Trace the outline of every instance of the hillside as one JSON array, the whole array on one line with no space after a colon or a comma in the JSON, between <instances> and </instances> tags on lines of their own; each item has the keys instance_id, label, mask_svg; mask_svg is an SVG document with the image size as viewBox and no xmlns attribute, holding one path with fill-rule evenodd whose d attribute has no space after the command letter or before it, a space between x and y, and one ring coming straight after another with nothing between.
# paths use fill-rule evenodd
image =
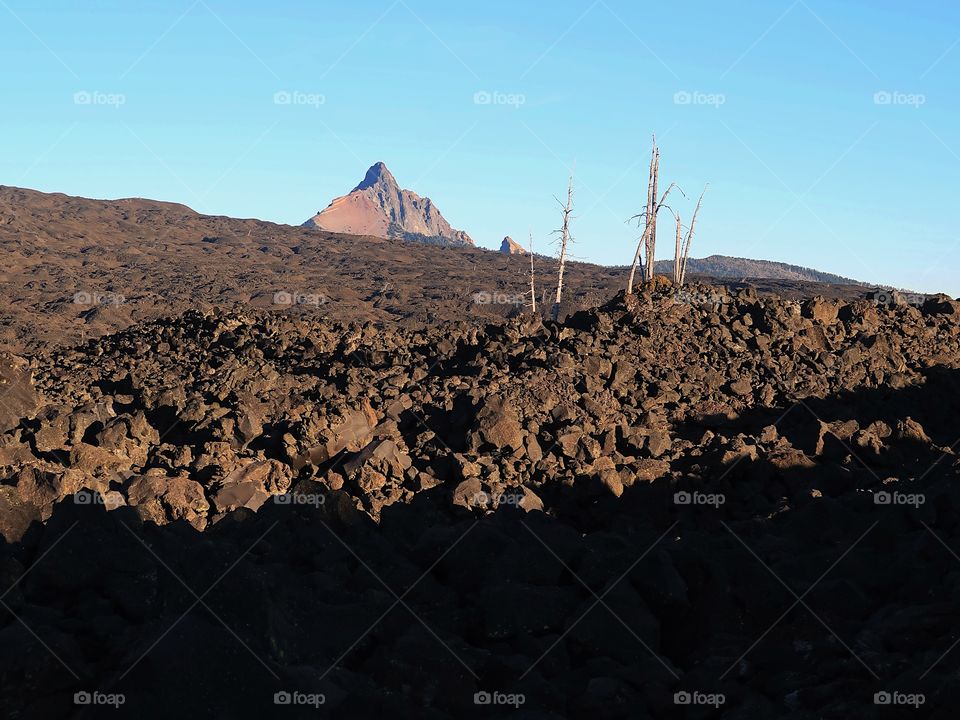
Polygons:
<instances>
[{"instance_id":1,"label":"hillside","mask_svg":"<svg viewBox=\"0 0 960 720\"><path fill-rule=\"evenodd\" d=\"M690 258L688 262L688 273L718 279L762 278L772 280L783 280L824 283L840 285L854 285L867 286L864 283L837 275L799 266L777 262L715 255L700 259ZM663 260L656 263L655 268L658 273L672 275L673 260Z\"/></svg>"},{"instance_id":2,"label":"hillside","mask_svg":"<svg viewBox=\"0 0 960 720\"><path fill-rule=\"evenodd\" d=\"M517 313L527 301L529 259L466 246L449 247L367 236L361 237L253 220L201 215L184 206L141 199L94 200L0 186L0 349L19 351L56 344L70 344L143 321L196 309L270 309L316 317L415 327L464 319L491 320ZM627 269L569 262L562 314L600 305L625 286ZM833 296L848 298L862 297L863 288L792 280L737 279L725 282L730 291L746 286L791 297ZM557 261L538 256L536 262L541 307L548 307Z\"/></svg>"}]
</instances>

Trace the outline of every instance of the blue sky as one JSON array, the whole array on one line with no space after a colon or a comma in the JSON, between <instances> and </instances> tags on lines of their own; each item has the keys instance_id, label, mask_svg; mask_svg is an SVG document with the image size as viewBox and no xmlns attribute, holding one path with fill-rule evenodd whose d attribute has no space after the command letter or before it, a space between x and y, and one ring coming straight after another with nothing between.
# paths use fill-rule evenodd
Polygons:
<instances>
[{"instance_id":1,"label":"blue sky","mask_svg":"<svg viewBox=\"0 0 960 720\"><path fill-rule=\"evenodd\" d=\"M789 0L656 3L617 0L457 3L423 0L338 2L211 0L47 2L0 0L0 77L3 89L1 183L92 197L147 197L186 203L200 212L299 223L356 184L373 161L384 160L402 185L433 198L449 221L492 249L507 233L524 242L529 230L543 251L560 217L554 197L564 194L568 169L576 161L575 257L608 264L629 263L638 231L625 222L644 202L650 135L657 132L662 152L662 182L676 181L689 197L676 203L687 218L704 183L710 182L693 255L725 254L785 261L900 287L960 295L960 235L953 210L960 167L957 78L960 68L960 5L936 2ZM670 236L671 219L662 217L662 237Z\"/></svg>"}]
</instances>

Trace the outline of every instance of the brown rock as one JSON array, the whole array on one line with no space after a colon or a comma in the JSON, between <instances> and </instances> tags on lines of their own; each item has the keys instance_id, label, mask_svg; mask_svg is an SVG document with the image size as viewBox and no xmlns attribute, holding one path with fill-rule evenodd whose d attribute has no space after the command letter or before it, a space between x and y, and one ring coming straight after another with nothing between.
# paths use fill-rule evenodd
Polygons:
<instances>
[{"instance_id":1,"label":"brown rock","mask_svg":"<svg viewBox=\"0 0 960 720\"><path fill-rule=\"evenodd\" d=\"M21 419L31 417L38 407L39 400L34 388L28 360L4 352L0 357L0 424L0 433L18 426Z\"/></svg>"},{"instance_id":2,"label":"brown rock","mask_svg":"<svg viewBox=\"0 0 960 720\"><path fill-rule=\"evenodd\" d=\"M767 459L777 470L786 470L798 468L808 469L816 467L816 463L800 450L792 447L786 446L787 447L778 448L768 454Z\"/></svg>"},{"instance_id":3,"label":"brown rock","mask_svg":"<svg viewBox=\"0 0 960 720\"><path fill-rule=\"evenodd\" d=\"M383 473L379 472L369 465L366 465L361 468L357 481L357 486L364 492L368 494L383 489L387 482L387 478Z\"/></svg>"},{"instance_id":4,"label":"brown rock","mask_svg":"<svg viewBox=\"0 0 960 720\"><path fill-rule=\"evenodd\" d=\"M647 448L652 457L658 457L670 451L672 443L669 433L665 430L657 430L650 433L647 440Z\"/></svg>"},{"instance_id":5,"label":"brown rock","mask_svg":"<svg viewBox=\"0 0 960 720\"><path fill-rule=\"evenodd\" d=\"M478 478L470 478L460 483L454 490L451 502L455 505L470 509L477 507L486 507L489 502L484 500L488 496L483 490L483 486L481 482Z\"/></svg>"},{"instance_id":6,"label":"brown rock","mask_svg":"<svg viewBox=\"0 0 960 720\"><path fill-rule=\"evenodd\" d=\"M333 437L326 445L328 457L332 457L344 449L353 452L359 451L369 440L373 429L377 424L377 417L370 405L369 400L364 399L360 409L348 412L345 416L343 422L335 428Z\"/></svg>"},{"instance_id":7,"label":"brown rock","mask_svg":"<svg viewBox=\"0 0 960 720\"><path fill-rule=\"evenodd\" d=\"M36 460L29 445L9 435L4 435L0 437L0 466L17 466L32 463Z\"/></svg>"},{"instance_id":8,"label":"brown rock","mask_svg":"<svg viewBox=\"0 0 960 720\"><path fill-rule=\"evenodd\" d=\"M904 418L906 419L898 421L897 434L898 439L904 439L925 444L929 444L932 442L925 432L923 427L916 421L910 417Z\"/></svg>"},{"instance_id":9,"label":"brown rock","mask_svg":"<svg viewBox=\"0 0 960 720\"><path fill-rule=\"evenodd\" d=\"M474 462L461 453L455 453L454 458L459 468L461 477L465 480L479 476L481 469L480 465Z\"/></svg>"},{"instance_id":10,"label":"brown rock","mask_svg":"<svg viewBox=\"0 0 960 720\"><path fill-rule=\"evenodd\" d=\"M178 520L186 520L198 530L203 530L207 523L209 504L204 495L203 486L187 477L137 476L127 487L127 503L134 507L142 519L161 525Z\"/></svg>"},{"instance_id":11,"label":"brown rock","mask_svg":"<svg viewBox=\"0 0 960 720\"><path fill-rule=\"evenodd\" d=\"M498 449L508 448L513 451L523 448L523 432L517 414L511 405L505 401L497 398L492 398L484 401L476 416L475 429L470 438L472 447L478 448L484 443L492 445Z\"/></svg>"},{"instance_id":12,"label":"brown rock","mask_svg":"<svg viewBox=\"0 0 960 720\"><path fill-rule=\"evenodd\" d=\"M69 454L70 467L93 476L100 477L111 477L122 471L130 470L133 464L130 458L118 456L107 449L81 442L72 447Z\"/></svg>"},{"instance_id":13,"label":"brown rock","mask_svg":"<svg viewBox=\"0 0 960 720\"><path fill-rule=\"evenodd\" d=\"M542 459L543 455L542 449L536 437L531 434L526 439L527 457L534 463L538 462Z\"/></svg>"},{"instance_id":14,"label":"brown rock","mask_svg":"<svg viewBox=\"0 0 960 720\"><path fill-rule=\"evenodd\" d=\"M35 464L24 468L17 473L15 486L21 499L39 509L43 520L49 519L54 504L86 487L93 489L105 488L103 481L97 481L73 469L64 470L52 465L46 467Z\"/></svg>"},{"instance_id":15,"label":"brown rock","mask_svg":"<svg viewBox=\"0 0 960 720\"><path fill-rule=\"evenodd\" d=\"M7 543L13 543L19 541L33 521L39 521L41 517L39 507L24 499L14 487L8 486L0 486L0 534Z\"/></svg>"},{"instance_id":16,"label":"brown rock","mask_svg":"<svg viewBox=\"0 0 960 720\"><path fill-rule=\"evenodd\" d=\"M804 316L824 325L831 325L837 320L840 307L840 303L835 300L827 300L822 297L816 297L803 305L802 311Z\"/></svg>"},{"instance_id":17,"label":"brown rock","mask_svg":"<svg viewBox=\"0 0 960 720\"><path fill-rule=\"evenodd\" d=\"M629 468L632 472L632 478L628 484L631 485L635 482L652 482L668 474L670 470L670 464L662 460L650 459L638 459Z\"/></svg>"},{"instance_id":18,"label":"brown rock","mask_svg":"<svg viewBox=\"0 0 960 720\"><path fill-rule=\"evenodd\" d=\"M402 478L406 470L411 467L412 461L408 454L402 451L394 441L385 439L372 441L356 456L344 464L344 470L349 477L364 465L369 464L380 472L396 478Z\"/></svg>"},{"instance_id":19,"label":"brown rock","mask_svg":"<svg viewBox=\"0 0 960 720\"><path fill-rule=\"evenodd\" d=\"M619 473L615 470L609 469L603 471L599 474L599 478L602 485L608 489L614 496L619 497L623 494L624 488Z\"/></svg>"},{"instance_id":20,"label":"brown rock","mask_svg":"<svg viewBox=\"0 0 960 720\"><path fill-rule=\"evenodd\" d=\"M218 513L233 510L239 507L244 507L256 511L272 495L285 493L290 488L292 477L291 468L276 460L271 460L250 462L228 474L222 481L222 486L213 498L214 507Z\"/></svg>"},{"instance_id":21,"label":"brown rock","mask_svg":"<svg viewBox=\"0 0 960 720\"><path fill-rule=\"evenodd\" d=\"M517 503L518 507L526 512L539 511L543 512L544 508L543 501L534 491L524 485L521 489L523 494Z\"/></svg>"},{"instance_id":22,"label":"brown rock","mask_svg":"<svg viewBox=\"0 0 960 720\"><path fill-rule=\"evenodd\" d=\"M44 409L37 418L41 425L34 434L34 444L39 452L46 453L66 450L70 444L70 415L67 407L51 406Z\"/></svg>"},{"instance_id":23,"label":"brown rock","mask_svg":"<svg viewBox=\"0 0 960 720\"><path fill-rule=\"evenodd\" d=\"M577 451L580 441L583 436L582 432L577 429L569 429L558 437L557 442L558 447L562 450L564 456L574 459L577 455Z\"/></svg>"}]
</instances>

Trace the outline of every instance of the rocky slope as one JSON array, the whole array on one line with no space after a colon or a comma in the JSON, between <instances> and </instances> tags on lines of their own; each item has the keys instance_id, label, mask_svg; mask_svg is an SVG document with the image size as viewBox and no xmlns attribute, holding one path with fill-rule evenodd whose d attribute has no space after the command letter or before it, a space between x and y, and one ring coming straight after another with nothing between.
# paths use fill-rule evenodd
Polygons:
<instances>
[{"instance_id":1,"label":"rocky slope","mask_svg":"<svg viewBox=\"0 0 960 720\"><path fill-rule=\"evenodd\" d=\"M460 323L441 329L390 329L271 314L191 311L71 348L4 360L0 504L0 568L11 614L0 620L0 702L18 717L69 717L75 692L121 693L129 716L163 717L189 706L200 715L242 717L276 713L275 692L313 699L329 717L676 717L788 718L890 717L908 709L874 703L923 696L922 717L948 717L957 701L951 648L958 618L960 503L955 409L960 403L960 303L938 296L921 307L815 299L803 303L698 285L623 298L555 324L522 315L502 324ZM316 715L310 704L289 708L292 717Z\"/></svg>"},{"instance_id":2,"label":"rocky slope","mask_svg":"<svg viewBox=\"0 0 960 720\"><path fill-rule=\"evenodd\" d=\"M304 223L306 227L355 235L391 238L442 245L461 246L473 246L473 241L465 232L453 229L429 198L422 198L414 192L401 188L384 163L378 162L369 168L363 180L347 195L333 200L329 206Z\"/></svg>"}]
</instances>

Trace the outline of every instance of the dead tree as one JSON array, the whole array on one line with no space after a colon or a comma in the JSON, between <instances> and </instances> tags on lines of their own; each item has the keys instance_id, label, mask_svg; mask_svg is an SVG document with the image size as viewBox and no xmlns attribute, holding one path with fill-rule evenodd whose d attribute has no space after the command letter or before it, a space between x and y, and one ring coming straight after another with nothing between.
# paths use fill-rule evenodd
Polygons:
<instances>
[{"instance_id":1,"label":"dead tree","mask_svg":"<svg viewBox=\"0 0 960 720\"><path fill-rule=\"evenodd\" d=\"M530 230L529 239L530 271L530 284L531 306L531 310L534 315L537 311L536 306L536 290L535 283L534 260L534 248L532 232Z\"/></svg>"},{"instance_id":2,"label":"dead tree","mask_svg":"<svg viewBox=\"0 0 960 720\"><path fill-rule=\"evenodd\" d=\"M660 154L654 137L650 164L646 210L630 219L636 219L639 226L643 222L644 230L638 242L627 285L627 294L632 294L635 282L637 267L641 260L641 253L644 257L641 275L648 283L653 281L654 271L656 240L656 221L659 211L666 206L665 202L671 191L676 185L672 182L658 202L657 197L659 178L659 162Z\"/></svg>"},{"instance_id":3,"label":"dead tree","mask_svg":"<svg viewBox=\"0 0 960 720\"><path fill-rule=\"evenodd\" d=\"M552 309L551 317L554 322L558 320L562 295L564 270L568 243L570 240L570 222L572 210L573 190L573 174L571 173L569 181L567 200L563 212L563 222L562 227L559 231L561 238L558 277L556 296Z\"/></svg>"},{"instance_id":4,"label":"dead tree","mask_svg":"<svg viewBox=\"0 0 960 720\"><path fill-rule=\"evenodd\" d=\"M708 186L705 187L698 200L685 241L684 241L682 253L682 260L680 257L679 244L678 249L679 273L677 273L675 265L675 275L677 278L677 284L681 286L685 283L687 264L694 234L697 217L701 206L704 195ZM678 244L680 231L679 218L678 219Z\"/></svg>"},{"instance_id":5,"label":"dead tree","mask_svg":"<svg viewBox=\"0 0 960 720\"><path fill-rule=\"evenodd\" d=\"M675 214L676 224L675 251L675 256L673 270L673 281L676 286L681 286L681 274L682 256L681 252L682 240L682 225L680 212Z\"/></svg>"},{"instance_id":6,"label":"dead tree","mask_svg":"<svg viewBox=\"0 0 960 720\"><path fill-rule=\"evenodd\" d=\"M659 170L660 154L654 135L652 151L650 187L648 194L648 201L646 222L649 228L647 233L646 250L645 277L647 282L652 281L654 273L655 254L657 225L657 209L654 205L657 199L659 180Z\"/></svg>"}]
</instances>

